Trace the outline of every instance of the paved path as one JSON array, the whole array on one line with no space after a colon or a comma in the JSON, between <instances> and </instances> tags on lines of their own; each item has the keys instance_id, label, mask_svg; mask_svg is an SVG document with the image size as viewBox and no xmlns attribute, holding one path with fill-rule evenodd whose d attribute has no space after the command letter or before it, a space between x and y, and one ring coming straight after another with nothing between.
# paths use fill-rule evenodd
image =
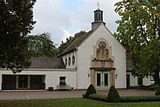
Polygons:
<instances>
[{"instance_id":1,"label":"paved path","mask_svg":"<svg viewBox=\"0 0 160 107\"><path fill-rule=\"evenodd\" d=\"M76 90L72 91L0 91L0 100L8 100L25 99L50 99L67 98L82 98L82 94L86 93L85 92L85 90ZM118 90L119 94L122 96L152 96L154 95L154 91L138 90L134 89L130 89L128 90ZM107 95L108 92L106 91L98 91L99 94L103 94Z\"/></svg>"},{"instance_id":2,"label":"paved path","mask_svg":"<svg viewBox=\"0 0 160 107\"><path fill-rule=\"evenodd\" d=\"M122 96L154 96L155 95L155 91L148 90L134 89L127 89L123 90L118 90L118 91L121 97ZM97 93L101 94L108 93L105 91L100 91Z\"/></svg>"}]
</instances>

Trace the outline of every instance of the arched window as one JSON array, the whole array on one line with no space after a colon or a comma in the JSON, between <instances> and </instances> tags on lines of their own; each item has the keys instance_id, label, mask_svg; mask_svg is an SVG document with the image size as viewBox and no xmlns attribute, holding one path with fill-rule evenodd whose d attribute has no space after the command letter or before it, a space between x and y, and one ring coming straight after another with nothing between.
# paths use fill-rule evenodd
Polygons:
<instances>
[{"instance_id":1,"label":"arched window","mask_svg":"<svg viewBox=\"0 0 160 107\"><path fill-rule=\"evenodd\" d=\"M71 58L69 56L68 63L69 67L71 63Z\"/></svg>"},{"instance_id":2,"label":"arched window","mask_svg":"<svg viewBox=\"0 0 160 107\"><path fill-rule=\"evenodd\" d=\"M72 59L72 65L76 64L75 63L75 56L73 54Z\"/></svg>"},{"instance_id":3,"label":"arched window","mask_svg":"<svg viewBox=\"0 0 160 107\"><path fill-rule=\"evenodd\" d=\"M65 64L67 67L67 58L65 58Z\"/></svg>"}]
</instances>

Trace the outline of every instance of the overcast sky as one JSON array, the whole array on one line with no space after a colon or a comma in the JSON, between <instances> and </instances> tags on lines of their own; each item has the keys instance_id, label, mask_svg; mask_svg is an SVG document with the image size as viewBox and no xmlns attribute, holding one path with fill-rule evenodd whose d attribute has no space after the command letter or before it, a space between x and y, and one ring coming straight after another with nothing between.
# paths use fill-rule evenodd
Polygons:
<instances>
[{"instance_id":1,"label":"overcast sky","mask_svg":"<svg viewBox=\"0 0 160 107\"><path fill-rule=\"evenodd\" d=\"M115 22L115 21L119 19L118 15L114 12L115 6L114 8L114 4L120 0L37 0L34 6L33 10L34 16L34 20L36 21L36 25L35 23L34 28L31 34L40 34L44 32L47 32L51 34L51 39L52 39L54 43L59 44L63 40L64 42L66 38L70 36L72 36L76 33L83 30L84 31L89 31L91 28L91 22L93 22L93 13L98 7L97 8L97 3L98 1L100 5L99 7L102 11L103 9L104 22L106 22L106 25L108 28L112 33L116 31L117 26Z\"/></svg>"}]
</instances>

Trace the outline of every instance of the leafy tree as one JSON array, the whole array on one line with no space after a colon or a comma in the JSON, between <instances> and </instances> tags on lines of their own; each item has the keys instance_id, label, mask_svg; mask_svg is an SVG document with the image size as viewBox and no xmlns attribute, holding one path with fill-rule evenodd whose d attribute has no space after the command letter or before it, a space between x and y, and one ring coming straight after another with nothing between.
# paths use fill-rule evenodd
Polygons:
<instances>
[{"instance_id":1,"label":"leafy tree","mask_svg":"<svg viewBox=\"0 0 160 107\"><path fill-rule=\"evenodd\" d=\"M134 73L137 75L147 76L150 75L154 75L155 84L156 83L160 82L159 76L160 62L160 19L159 15L160 11L160 4L159 0L123 0L119 2L118 1L115 5L116 7L115 11L121 16L121 19L117 21L118 25L117 33L116 36L119 41L124 45L127 50L127 54L130 60L131 59L132 60L135 67Z\"/></svg>"},{"instance_id":2,"label":"leafy tree","mask_svg":"<svg viewBox=\"0 0 160 107\"><path fill-rule=\"evenodd\" d=\"M66 42L63 42L63 40L58 48L59 50L59 53L63 52L65 48L66 49L73 41L74 39L75 38L71 36L68 38L66 38Z\"/></svg>"},{"instance_id":3,"label":"leafy tree","mask_svg":"<svg viewBox=\"0 0 160 107\"><path fill-rule=\"evenodd\" d=\"M63 52L65 48L66 49L75 39L84 34L86 34L86 32L85 31L81 31L77 33L73 36L75 37L70 36L69 38L66 38L66 42L63 42L63 40L58 48L59 50L59 53Z\"/></svg>"},{"instance_id":4,"label":"leafy tree","mask_svg":"<svg viewBox=\"0 0 160 107\"><path fill-rule=\"evenodd\" d=\"M28 53L26 36L33 28L33 24L35 23L33 20L33 14L32 9L35 2L35 0L0 0L0 66L2 67L11 69L14 73L22 71L20 70L27 67L30 65L30 57Z\"/></svg>"},{"instance_id":5,"label":"leafy tree","mask_svg":"<svg viewBox=\"0 0 160 107\"><path fill-rule=\"evenodd\" d=\"M35 56L36 57L41 56L45 56L52 57L57 55L58 51L58 50L54 44L49 37L50 37L49 33L41 33L43 34L36 35L32 35L28 36L29 43L28 44L28 48L30 52L31 56Z\"/></svg>"}]
</instances>

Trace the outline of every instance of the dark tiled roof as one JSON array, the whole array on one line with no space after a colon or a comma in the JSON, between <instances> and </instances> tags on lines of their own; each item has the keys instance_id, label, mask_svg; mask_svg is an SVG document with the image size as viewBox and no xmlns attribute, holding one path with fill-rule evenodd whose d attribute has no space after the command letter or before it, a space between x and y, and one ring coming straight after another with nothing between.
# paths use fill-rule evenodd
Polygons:
<instances>
[{"instance_id":1,"label":"dark tiled roof","mask_svg":"<svg viewBox=\"0 0 160 107\"><path fill-rule=\"evenodd\" d=\"M90 31L85 34L78 37L65 49L59 56L61 56L73 51L73 50L77 50L75 49L80 46L80 45L84 40L90 36L93 31L92 29L91 31Z\"/></svg>"},{"instance_id":2,"label":"dark tiled roof","mask_svg":"<svg viewBox=\"0 0 160 107\"><path fill-rule=\"evenodd\" d=\"M126 62L126 70L128 71L132 71L134 69L134 65L133 65L132 61L127 59Z\"/></svg>"},{"instance_id":3,"label":"dark tiled roof","mask_svg":"<svg viewBox=\"0 0 160 107\"><path fill-rule=\"evenodd\" d=\"M50 57L32 57L31 60L31 67L29 68L42 68L57 69L64 69L65 67L65 66L62 60L58 58Z\"/></svg>"}]
</instances>

